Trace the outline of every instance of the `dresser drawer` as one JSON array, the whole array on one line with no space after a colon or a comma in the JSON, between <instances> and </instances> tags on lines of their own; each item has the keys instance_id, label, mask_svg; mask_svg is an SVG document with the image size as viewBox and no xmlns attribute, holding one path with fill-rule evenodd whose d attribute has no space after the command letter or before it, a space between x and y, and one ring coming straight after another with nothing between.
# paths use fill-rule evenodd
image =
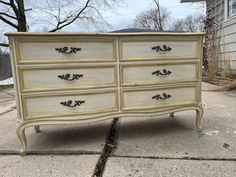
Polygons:
<instances>
[{"instance_id":1,"label":"dresser drawer","mask_svg":"<svg viewBox=\"0 0 236 177\"><path fill-rule=\"evenodd\" d=\"M171 59L180 58L178 59L193 58L199 58L200 54L198 49L199 45L199 41L192 39L194 40L179 40L181 39L176 40L169 37L168 41L168 37L164 38L156 38L154 37L153 39L149 38L140 40L136 39L128 40L130 39L124 39L120 41L121 49L121 60L140 60L161 59L165 59L163 58Z\"/></svg>"},{"instance_id":2,"label":"dresser drawer","mask_svg":"<svg viewBox=\"0 0 236 177\"><path fill-rule=\"evenodd\" d=\"M132 64L122 64L121 67L122 74L121 79L122 86L139 85L149 85L151 84L170 83L185 82L196 81L198 80L199 74L198 69L199 71L199 66L198 62L180 62L176 63L164 63Z\"/></svg>"},{"instance_id":3,"label":"dresser drawer","mask_svg":"<svg viewBox=\"0 0 236 177\"><path fill-rule=\"evenodd\" d=\"M184 86L186 87L166 88L144 88L127 90L123 90L122 93L122 110L130 110L151 109L164 107L177 106L191 104L191 105L195 104L196 106L197 102L197 87L193 86Z\"/></svg>"},{"instance_id":4,"label":"dresser drawer","mask_svg":"<svg viewBox=\"0 0 236 177\"><path fill-rule=\"evenodd\" d=\"M116 86L117 83L116 78L116 66L112 65L108 66L103 66L88 66L84 67L80 66L74 67L67 67L45 68L20 68L20 76L21 88L22 92L37 91L59 90L68 89L81 89L88 88L109 87Z\"/></svg>"},{"instance_id":5,"label":"dresser drawer","mask_svg":"<svg viewBox=\"0 0 236 177\"><path fill-rule=\"evenodd\" d=\"M55 94L35 95L27 96L23 96L24 113L24 117L27 119L63 116L69 116L86 114L101 113L105 112L114 111L118 109L117 96L117 91L98 91L96 92L85 93Z\"/></svg>"},{"instance_id":6,"label":"dresser drawer","mask_svg":"<svg viewBox=\"0 0 236 177\"><path fill-rule=\"evenodd\" d=\"M64 38L66 39L58 38L45 38L43 39L39 38L31 39L25 38L27 39L16 39L16 53L18 62L23 63L41 63L64 62L80 62L103 61L115 61L115 44L113 39L105 39L101 40L95 39L91 40L87 39L82 39Z\"/></svg>"}]
</instances>

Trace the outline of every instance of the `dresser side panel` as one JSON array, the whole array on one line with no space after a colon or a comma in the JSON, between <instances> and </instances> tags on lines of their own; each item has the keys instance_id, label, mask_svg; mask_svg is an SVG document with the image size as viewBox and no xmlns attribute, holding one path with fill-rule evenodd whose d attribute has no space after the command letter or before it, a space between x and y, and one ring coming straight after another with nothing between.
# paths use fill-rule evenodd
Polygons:
<instances>
[{"instance_id":1,"label":"dresser side panel","mask_svg":"<svg viewBox=\"0 0 236 177\"><path fill-rule=\"evenodd\" d=\"M10 56L12 72L14 84L15 97L16 101L17 115L18 120L21 121L23 120L23 106L21 100L20 87L19 82L20 84L19 78L19 74L17 66L16 49L15 41L14 37L10 37L9 35L8 40L9 40Z\"/></svg>"}]
</instances>

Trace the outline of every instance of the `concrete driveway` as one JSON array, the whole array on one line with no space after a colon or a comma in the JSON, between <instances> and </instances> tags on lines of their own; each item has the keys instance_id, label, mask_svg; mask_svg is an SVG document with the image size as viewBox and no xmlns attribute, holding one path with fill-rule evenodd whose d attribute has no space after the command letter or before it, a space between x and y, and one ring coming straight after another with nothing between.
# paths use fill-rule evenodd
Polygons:
<instances>
[{"instance_id":1,"label":"concrete driveway","mask_svg":"<svg viewBox=\"0 0 236 177\"><path fill-rule=\"evenodd\" d=\"M36 134L32 128L25 129L28 141L28 155L22 158L19 154L20 143L15 133L16 119L16 115L14 93L12 89L0 91L0 177L63 177L67 176L72 177L89 177L93 176L116 177L154 177L159 176L164 177L183 177L187 176L194 177L232 177L236 176L236 92L218 92L206 91L216 86L203 83L203 101L205 113L203 120L204 129L202 133L197 132L194 124L195 112L191 111L176 113L175 119L167 116L144 118L136 118L111 120L83 125L71 126L45 126L41 128L42 132Z\"/></svg>"}]
</instances>

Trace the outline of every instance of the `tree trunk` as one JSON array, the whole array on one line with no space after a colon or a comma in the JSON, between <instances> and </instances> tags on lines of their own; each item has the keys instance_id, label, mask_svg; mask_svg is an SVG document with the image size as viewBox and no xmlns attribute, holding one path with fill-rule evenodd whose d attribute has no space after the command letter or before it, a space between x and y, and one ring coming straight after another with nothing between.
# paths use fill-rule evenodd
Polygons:
<instances>
[{"instance_id":1,"label":"tree trunk","mask_svg":"<svg viewBox=\"0 0 236 177\"><path fill-rule=\"evenodd\" d=\"M19 17L18 22L18 32L26 32L27 30L26 19L23 17Z\"/></svg>"},{"instance_id":2,"label":"tree trunk","mask_svg":"<svg viewBox=\"0 0 236 177\"><path fill-rule=\"evenodd\" d=\"M25 14L24 1L25 0L16 0L16 2L18 6L18 12L17 16L18 24L18 31L21 32L26 32L27 30L27 23Z\"/></svg>"}]
</instances>

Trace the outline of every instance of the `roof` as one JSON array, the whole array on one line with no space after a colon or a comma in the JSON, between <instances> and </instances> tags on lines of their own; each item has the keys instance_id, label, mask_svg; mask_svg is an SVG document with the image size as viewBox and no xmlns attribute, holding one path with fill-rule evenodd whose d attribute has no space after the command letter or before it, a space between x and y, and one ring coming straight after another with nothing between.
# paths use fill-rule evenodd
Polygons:
<instances>
[{"instance_id":1,"label":"roof","mask_svg":"<svg viewBox=\"0 0 236 177\"><path fill-rule=\"evenodd\" d=\"M205 1L207 0L182 0L179 2L183 3L192 2L198 2Z\"/></svg>"},{"instance_id":2,"label":"roof","mask_svg":"<svg viewBox=\"0 0 236 177\"><path fill-rule=\"evenodd\" d=\"M114 30L116 31L111 31L111 33L126 33L129 32L127 33L134 32L160 32L160 31L148 29L133 28L124 28L126 29Z\"/></svg>"},{"instance_id":3,"label":"roof","mask_svg":"<svg viewBox=\"0 0 236 177\"><path fill-rule=\"evenodd\" d=\"M178 31L164 30L163 31L157 30L147 29L133 28L124 28L126 29L122 29L109 32L112 33L134 33L149 32L161 32L159 33L164 32L164 33L167 32L181 32L183 31Z\"/></svg>"}]
</instances>

